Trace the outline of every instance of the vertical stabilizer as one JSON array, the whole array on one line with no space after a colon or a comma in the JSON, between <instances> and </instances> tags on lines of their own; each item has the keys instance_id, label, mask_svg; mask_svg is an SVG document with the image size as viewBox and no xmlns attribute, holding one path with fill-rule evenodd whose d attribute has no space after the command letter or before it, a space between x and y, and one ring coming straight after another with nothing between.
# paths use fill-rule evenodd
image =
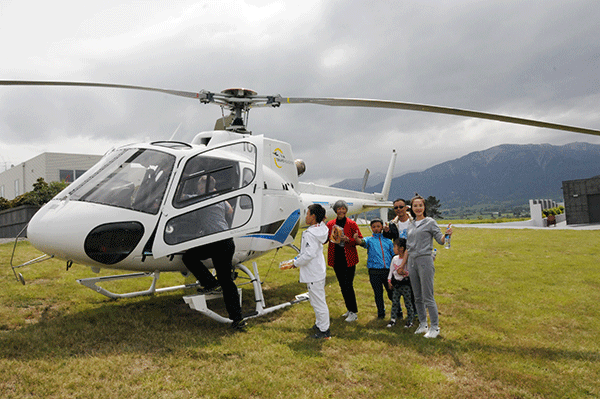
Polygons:
<instances>
[{"instance_id":1,"label":"vertical stabilizer","mask_svg":"<svg viewBox=\"0 0 600 399\"><path fill-rule=\"evenodd\" d=\"M366 187L369 175L370 175L370 170L367 168L365 171L365 173L363 179L362 188L361 192L365 192ZM366 223L367 218L365 213L362 213L362 218ZM360 216L359 214L357 217ZM357 218L356 220L358 220Z\"/></svg>"},{"instance_id":2,"label":"vertical stabilizer","mask_svg":"<svg viewBox=\"0 0 600 399\"><path fill-rule=\"evenodd\" d=\"M389 193L395 165L397 154L395 148L392 152L392 155L386 176L384 182L382 189L382 196L383 200L388 200ZM387 215L388 210L383 208L380 211L380 216L382 220L386 221L388 220Z\"/></svg>"},{"instance_id":3,"label":"vertical stabilizer","mask_svg":"<svg viewBox=\"0 0 600 399\"><path fill-rule=\"evenodd\" d=\"M368 168L365 171L365 173L363 179L362 188L361 192L365 192L366 186L370 172Z\"/></svg>"}]
</instances>

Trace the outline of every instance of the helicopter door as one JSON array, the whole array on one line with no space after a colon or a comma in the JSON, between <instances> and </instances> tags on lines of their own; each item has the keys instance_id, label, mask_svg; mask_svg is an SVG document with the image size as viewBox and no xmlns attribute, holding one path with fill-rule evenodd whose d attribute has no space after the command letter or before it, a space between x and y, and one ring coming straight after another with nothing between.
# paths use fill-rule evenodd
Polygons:
<instances>
[{"instance_id":1,"label":"helicopter door","mask_svg":"<svg viewBox=\"0 0 600 399\"><path fill-rule=\"evenodd\" d=\"M226 144L183 159L182 166L175 177L175 183L171 185L167 201L160 218L152 251L155 258L181 252L194 247L232 237L240 236L260 230L263 180L262 174L262 136L246 138L242 141Z\"/></svg>"}]
</instances>

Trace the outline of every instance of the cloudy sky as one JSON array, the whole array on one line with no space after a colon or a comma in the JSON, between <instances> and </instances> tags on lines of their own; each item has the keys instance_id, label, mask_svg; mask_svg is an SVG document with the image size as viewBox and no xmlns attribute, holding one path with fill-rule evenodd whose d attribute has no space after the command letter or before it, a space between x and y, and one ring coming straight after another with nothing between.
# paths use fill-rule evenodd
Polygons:
<instances>
[{"instance_id":1,"label":"cloudy sky","mask_svg":"<svg viewBox=\"0 0 600 399\"><path fill-rule=\"evenodd\" d=\"M104 1L100 2L3 0L0 4L0 80L61 80L128 84L189 91L219 91L232 87L247 87L265 95L280 94L285 97L340 97L384 99L462 108L600 129L600 8L595 1L459 1L381 2L316 0L292 1ZM304 159L308 169L302 180L329 184L346 178L361 177L367 167L373 172L386 172L392 147L400 152L395 174L417 170L500 144L548 143L558 145L579 141L600 143L600 137L411 111L341 108L312 105L283 105L277 109L256 109L250 112L249 130L291 143L296 157ZM181 123L174 139L189 142L199 131L210 130L221 113L218 107L203 105L194 100L162 94L111 89L71 88L0 87L0 172L5 164L17 164L46 151L102 154L115 145L147 140L168 139Z\"/></svg>"}]
</instances>

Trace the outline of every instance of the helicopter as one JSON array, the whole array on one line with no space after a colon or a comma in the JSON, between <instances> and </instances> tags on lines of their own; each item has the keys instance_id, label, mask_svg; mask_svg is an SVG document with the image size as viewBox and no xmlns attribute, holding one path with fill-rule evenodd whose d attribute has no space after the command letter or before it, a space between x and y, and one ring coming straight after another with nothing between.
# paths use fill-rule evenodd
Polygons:
<instances>
[{"instance_id":1,"label":"helicopter","mask_svg":"<svg viewBox=\"0 0 600 399\"><path fill-rule=\"evenodd\" d=\"M190 143L169 140L125 145L108 151L101 160L57 195L34 215L27 227L27 236L32 245L46 255L18 265L11 264L16 278L24 284L24 277L14 269L56 257L67 262L67 270L74 262L88 266L96 273L105 268L133 273L79 279L79 283L110 298L123 298L195 287L199 283L155 288L161 272L189 273L182 261L182 255L191 248L229 238L234 238L236 250L233 260L236 269L246 274L253 286L256 305L255 312L244 317L257 317L308 299L307 294L298 295L293 301L266 307L256 262L252 271L243 264L271 251L292 244L303 223L308 204L318 203L324 206L327 218L336 217L331 207L340 198L348 203L348 216L379 208L383 216L392 204L388 199L396 156L393 150L381 193L367 193L330 187L298 181L306 168L304 161L294 158L291 144L247 131L248 114L252 108L300 104L385 108L447 114L596 135L600 135L596 130L496 114L430 105L371 99L263 96L250 89L232 88L217 93L204 90L192 92L108 83L46 81L0 81L0 86L71 86L139 90L164 93L197 100L203 104L215 104L222 108L222 117L217 120L214 130L198 133ZM123 293L111 292L99 285L103 282L151 276L153 281L146 291ZM218 294L197 294L183 297L190 307L219 322L232 322L208 308L207 300ZM216 205L227 205L232 211L224 228L216 229L208 223L210 211Z\"/></svg>"}]
</instances>

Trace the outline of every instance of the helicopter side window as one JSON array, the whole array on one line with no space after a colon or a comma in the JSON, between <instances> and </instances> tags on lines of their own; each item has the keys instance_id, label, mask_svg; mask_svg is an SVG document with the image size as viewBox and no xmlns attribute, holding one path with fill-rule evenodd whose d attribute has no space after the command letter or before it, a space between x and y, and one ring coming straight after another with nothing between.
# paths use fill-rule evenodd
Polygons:
<instances>
[{"instance_id":1,"label":"helicopter side window","mask_svg":"<svg viewBox=\"0 0 600 399\"><path fill-rule=\"evenodd\" d=\"M237 188L234 183L237 179L237 173L235 165L229 165L216 170L212 170L206 173L202 171L187 178L181 182L176 198L178 207L187 206L208 198L211 198L217 195L231 191Z\"/></svg>"},{"instance_id":2,"label":"helicopter side window","mask_svg":"<svg viewBox=\"0 0 600 399\"><path fill-rule=\"evenodd\" d=\"M251 197L246 195L242 195L228 200L221 201L172 218L167 222L164 233L164 242L170 245L174 245L202 237L243 226L250 220L253 210ZM240 206L234 213L235 202L247 204L250 206L244 207Z\"/></svg>"},{"instance_id":3,"label":"helicopter side window","mask_svg":"<svg viewBox=\"0 0 600 399\"><path fill-rule=\"evenodd\" d=\"M251 169L247 167L244 167L242 175L243 175L242 186L243 187L247 186L253 180L254 176L254 171Z\"/></svg>"},{"instance_id":4,"label":"helicopter side window","mask_svg":"<svg viewBox=\"0 0 600 399\"><path fill-rule=\"evenodd\" d=\"M204 152L188 160L184 168L173 202L174 208L183 208L213 197L219 195L242 188L248 185L254 180L256 149L251 143L237 143Z\"/></svg>"}]
</instances>

